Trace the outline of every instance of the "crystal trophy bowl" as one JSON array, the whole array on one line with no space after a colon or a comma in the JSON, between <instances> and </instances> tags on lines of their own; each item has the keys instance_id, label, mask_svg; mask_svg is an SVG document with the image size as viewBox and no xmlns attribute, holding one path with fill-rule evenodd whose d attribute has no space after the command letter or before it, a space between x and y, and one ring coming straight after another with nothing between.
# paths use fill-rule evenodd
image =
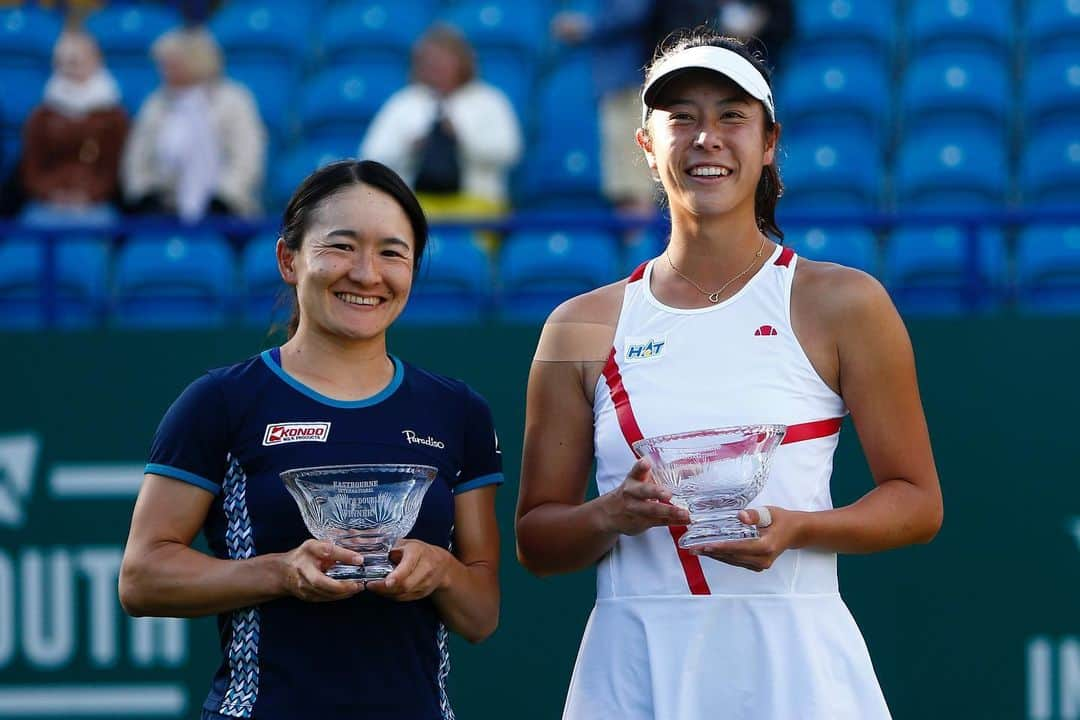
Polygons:
<instances>
[{"instance_id":1,"label":"crystal trophy bowl","mask_svg":"<svg viewBox=\"0 0 1080 720\"><path fill-rule=\"evenodd\" d=\"M282 472L280 476L299 507L306 526L313 536L320 540L327 540L363 555L364 562L362 566L337 563L326 574L335 579L376 579L384 577L394 568L388 557L389 552L400 539L411 530L417 518L424 495L437 475L437 468L424 465L394 464L357 464L293 469Z\"/></svg>"},{"instance_id":2,"label":"crystal trophy bowl","mask_svg":"<svg viewBox=\"0 0 1080 720\"><path fill-rule=\"evenodd\" d=\"M679 547L688 548L703 544L759 537L758 528L741 523L736 516L763 490L773 453L780 444L788 427L777 423L708 429L646 438L633 443L634 451L651 461L653 478L672 492L672 503L689 511L691 522L689 528L678 540Z\"/></svg>"}]
</instances>

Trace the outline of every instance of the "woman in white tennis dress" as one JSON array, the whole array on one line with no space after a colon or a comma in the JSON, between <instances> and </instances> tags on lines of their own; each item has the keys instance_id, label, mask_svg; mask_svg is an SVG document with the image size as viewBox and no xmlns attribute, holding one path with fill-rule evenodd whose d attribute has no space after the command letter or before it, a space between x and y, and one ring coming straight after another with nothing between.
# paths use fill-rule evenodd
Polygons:
<instances>
[{"instance_id":1,"label":"woman in white tennis dress","mask_svg":"<svg viewBox=\"0 0 1080 720\"><path fill-rule=\"evenodd\" d=\"M637 138L650 168L663 185L671 211L672 233L666 253L638 268L628 279L572 299L554 311L543 331L530 377L517 532L519 557L536 574L570 572L597 563L597 600L583 638L564 711L565 719L686 720L757 718L812 720L874 720L890 716L861 634L837 591L836 553L876 551L931 540L941 525L942 503L906 330L881 285L851 268L803 260L769 238L782 236L773 216L781 188L775 160L779 132L766 70L739 42L697 30L664 49L651 66L643 90L643 122ZM644 437L706 428L761 423L785 423L789 430L774 456L766 488L740 520L759 529L760 538L681 549L676 544L690 518L652 478L646 461L636 459L631 444ZM851 506L833 509L830 494L832 459L843 418L850 412L873 475L874 487ZM584 502L590 467L595 459L599 498Z\"/></svg>"}]
</instances>

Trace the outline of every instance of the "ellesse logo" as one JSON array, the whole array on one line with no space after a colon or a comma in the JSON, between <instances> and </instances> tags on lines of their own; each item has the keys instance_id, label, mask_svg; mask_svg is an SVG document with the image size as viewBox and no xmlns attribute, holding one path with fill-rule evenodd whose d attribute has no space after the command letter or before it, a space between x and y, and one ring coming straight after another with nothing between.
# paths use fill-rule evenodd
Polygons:
<instances>
[{"instance_id":1,"label":"ellesse logo","mask_svg":"<svg viewBox=\"0 0 1080 720\"><path fill-rule=\"evenodd\" d=\"M327 442L331 423L327 422L297 422L295 423L274 423L267 425L262 444L266 446L295 442Z\"/></svg>"}]
</instances>

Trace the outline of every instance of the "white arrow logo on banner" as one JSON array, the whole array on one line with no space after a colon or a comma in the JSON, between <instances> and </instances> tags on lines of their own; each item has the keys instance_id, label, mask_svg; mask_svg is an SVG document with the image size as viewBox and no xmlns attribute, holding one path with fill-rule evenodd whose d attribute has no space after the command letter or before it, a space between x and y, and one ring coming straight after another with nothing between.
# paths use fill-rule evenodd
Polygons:
<instances>
[{"instance_id":1,"label":"white arrow logo on banner","mask_svg":"<svg viewBox=\"0 0 1080 720\"><path fill-rule=\"evenodd\" d=\"M0 523L13 527L20 527L25 520L24 513L24 503L29 496L32 488L35 466L40 447L40 441L36 434L27 433L0 437Z\"/></svg>"}]
</instances>

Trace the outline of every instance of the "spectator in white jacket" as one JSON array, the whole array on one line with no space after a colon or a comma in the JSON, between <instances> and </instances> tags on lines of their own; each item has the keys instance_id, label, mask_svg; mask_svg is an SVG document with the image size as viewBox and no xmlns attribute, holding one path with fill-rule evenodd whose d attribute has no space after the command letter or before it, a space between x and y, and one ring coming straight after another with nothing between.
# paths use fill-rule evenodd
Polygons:
<instances>
[{"instance_id":1,"label":"spectator in white jacket","mask_svg":"<svg viewBox=\"0 0 1080 720\"><path fill-rule=\"evenodd\" d=\"M221 50L211 35L203 29L187 28L170 31L154 41L151 52L162 78L162 85L147 98L138 113L124 153L121 176L126 204L130 211L176 215L186 222L195 222L209 213L250 217L261 213L260 196L264 176L267 135L253 96L247 88L222 76L223 63Z\"/></svg>"},{"instance_id":2,"label":"spectator in white jacket","mask_svg":"<svg viewBox=\"0 0 1080 720\"><path fill-rule=\"evenodd\" d=\"M521 130L511 103L503 92L477 78L474 51L460 32L452 26L439 24L432 26L414 45L411 83L390 97L374 118L360 147L360 157L380 161L397 171L416 191L426 212L431 216L470 215L495 215L507 209L509 172L519 159L522 148Z\"/></svg>"}]
</instances>

